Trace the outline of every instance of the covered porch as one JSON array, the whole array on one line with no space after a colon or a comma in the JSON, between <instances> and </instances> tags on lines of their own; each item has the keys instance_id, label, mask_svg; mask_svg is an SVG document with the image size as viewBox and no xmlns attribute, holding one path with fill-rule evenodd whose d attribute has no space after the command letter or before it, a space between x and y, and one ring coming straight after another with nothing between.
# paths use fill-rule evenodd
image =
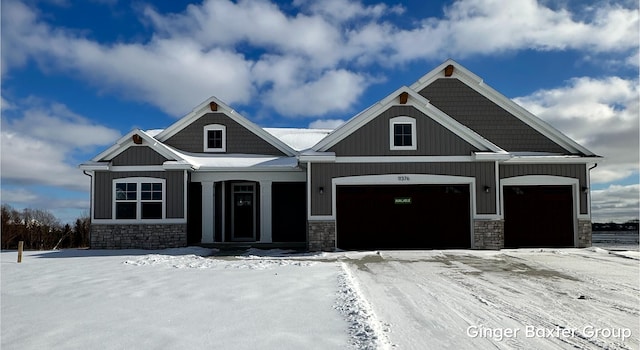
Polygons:
<instances>
[{"instance_id":1,"label":"covered porch","mask_svg":"<svg viewBox=\"0 0 640 350\"><path fill-rule=\"evenodd\" d=\"M297 244L304 246L306 239L306 200L305 173L300 169L274 169L257 171L216 171L192 172L190 179L188 193L188 243L222 248L229 247L293 247Z\"/></svg>"}]
</instances>

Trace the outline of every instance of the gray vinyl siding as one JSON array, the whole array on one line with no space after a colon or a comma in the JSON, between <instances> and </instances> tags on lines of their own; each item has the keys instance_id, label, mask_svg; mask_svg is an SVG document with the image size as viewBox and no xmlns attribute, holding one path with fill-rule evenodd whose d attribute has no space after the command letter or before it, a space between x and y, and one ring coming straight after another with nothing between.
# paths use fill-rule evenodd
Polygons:
<instances>
[{"instance_id":1,"label":"gray vinyl siding","mask_svg":"<svg viewBox=\"0 0 640 350\"><path fill-rule=\"evenodd\" d=\"M94 176L95 185L94 200L95 198L94 209L94 213L95 219L112 219L112 209L113 179L132 177L144 177L161 178L166 180L166 219L180 218L184 218L184 171L151 171L149 172L96 172Z\"/></svg>"},{"instance_id":2,"label":"gray vinyl siding","mask_svg":"<svg viewBox=\"0 0 640 350\"><path fill-rule=\"evenodd\" d=\"M207 113L168 139L164 143L180 150L196 153L204 153L204 126L211 124L220 124L226 126L226 153L236 153L255 154L274 155L281 156L285 154L269 143L244 127L223 113Z\"/></svg>"},{"instance_id":3,"label":"gray vinyl siding","mask_svg":"<svg viewBox=\"0 0 640 350\"><path fill-rule=\"evenodd\" d=\"M332 215L332 179L340 177L368 175L393 174L420 174L443 175L476 177L476 208L478 214L496 214L495 208L496 204L495 191L484 193L484 186L489 186L495 190L495 162L453 162L449 163L313 163L311 171L311 215ZM321 196L317 190L320 186L324 188L324 192Z\"/></svg>"},{"instance_id":4,"label":"gray vinyl siding","mask_svg":"<svg viewBox=\"0 0 640 350\"><path fill-rule=\"evenodd\" d=\"M412 106L393 106L329 149L330 152L335 152L337 156L391 156L395 155L402 156L442 156L463 155L467 156L478 150L467 142ZM407 116L416 119L416 136L417 150L390 150L390 119L399 116Z\"/></svg>"},{"instance_id":5,"label":"gray vinyl siding","mask_svg":"<svg viewBox=\"0 0 640 350\"><path fill-rule=\"evenodd\" d=\"M112 159L112 165L117 166L153 165L162 165L168 159L146 146L132 146L127 149Z\"/></svg>"},{"instance_id":6,"label":"gray vinyl siding","mask_svg":"<svg viewBox=\"0 0 640 350\"><path fill-rule=\"evenodd\" d=\"M510 152L520 152L524 151L547 152L563 154L568 154L569 152L519 119L497 105L459 80L450 78L440 78L422 90L420 94L429 100L431 104L441 110L498 146Z\"/></svg>"},{"instance_id":7,"label":"gray vinyl siding","mask_svg":"<svg viewBox=\"0 0 640 350\"><path fill-rule=\"evenodd\" d=\"M501 179L519 176L534 175L547 175L567 177L578 179L580 188L587 187L586 170L586 164L501 164L499 171L500 172L499 177ZM580 214L588 214L588 207L587 194L583 193L583 191L579 191L580 195Z\"/></svg>"}]
</instances>

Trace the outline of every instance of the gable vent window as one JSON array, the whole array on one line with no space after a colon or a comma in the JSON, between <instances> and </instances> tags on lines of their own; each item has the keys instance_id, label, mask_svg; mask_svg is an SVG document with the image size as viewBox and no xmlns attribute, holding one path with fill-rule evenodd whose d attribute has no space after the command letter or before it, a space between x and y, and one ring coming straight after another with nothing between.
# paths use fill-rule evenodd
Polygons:
<instances>
[{"instance_id":1,"label":"gable vent window","mask_svg":"<svg viewBox=\"0 0 640 350\"><path fill-rule=\"evenodd\" d=\"M390 150L417 150L416 137L416 123L414 118L401 116L390 119Z\"/></svg>"},{"instance_id":2,"label":"gable vent window","mask_svg":"<svg viewBox=\"0 0 640 350\"><path fill-rule=\"evenodd\" d=\"M225 125L215 124L204 126L204 152L226 152L226 129Z\"/></svg>"},{"instance_id":3,"label":"gable vent window","mask_svg":"<svg viewBox=\"0 0 640 350\"><path fill-rule=\"evenodd\" d=\"M126 178L114 180L114 196L113 211L115 219L120 220L137 220L160 219L164 219L165 204L164 200L165 196L165 180L152 178Z\"/></svg>"}]
</instances>

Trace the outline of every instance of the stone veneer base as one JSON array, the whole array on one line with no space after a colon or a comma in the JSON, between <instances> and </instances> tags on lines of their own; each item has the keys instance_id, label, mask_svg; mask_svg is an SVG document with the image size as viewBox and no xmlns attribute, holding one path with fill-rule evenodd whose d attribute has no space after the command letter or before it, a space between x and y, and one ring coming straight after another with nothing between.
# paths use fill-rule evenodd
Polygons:
<instances>
[{"instance_id":1,"label":"stone veneer base","mask_svg":"<svg viewBox=\"0 0 640 350\"><path fill-rule=\"evenodd\" d=\"M187 247L187 224L92 224L90 243L92 249L160 249L182 247Z\"/></svg>"},{"instance_id":2,"label":"stone veneer base","mask_svg":"<svg viewBox=\"0 0 640 350\"><path fill-rule=\"evenodd\" d=\"M485 249L498 250L504 248L504 220L474 220L474 236L473 249Z\"/></svg>"},{"instance_id":3,"label":"stone veneer base","mask_svg":"<svg viewBox=\"0 0 640 350\"><path fill-rule=\"evenodd\" d=\"M308 221L308 251L334 251L336 248L336 221Z\"/></svg>"},{"instance_id":4,"label":"stone veneer base","mask_svg":"<svg viewBox=\"0 0 640 350\"><path fill-rule=\"evenodd\" d=\"M586 248L592 246L592 222L589 220L578 220L577 235L578 233L577 248Z\"/></svg>"}]
</instances>

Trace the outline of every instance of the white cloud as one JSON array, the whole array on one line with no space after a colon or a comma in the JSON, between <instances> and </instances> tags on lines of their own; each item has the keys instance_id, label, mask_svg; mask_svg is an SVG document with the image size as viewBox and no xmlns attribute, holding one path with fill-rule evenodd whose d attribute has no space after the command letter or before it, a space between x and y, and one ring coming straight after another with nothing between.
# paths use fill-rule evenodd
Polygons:
<instances>
[{"instance_id":1,"label":"white cloud","mask_svg":"<svg viewBox=\"0 0 640 350\"><path fill-rule=\"evenodd\" d=\"M319 119L321 120L316 120L310 123L309 126L310 129L327 129L334 130L336 129L345 123L345 121L341 119Z\"/></svg>"},{"instance_id":2,"label":"white cloud","mask_svg":"<svg viewBox=\"0 0 640 350\"><path fill-rule=\"evenodd\" d=\"M425 57L442 57L442 55L465 56L473 54L492 54L508 51L527 49L542 50L558 50L575 49L599 52L610 51L625 51L638 47L638 10L634 8L630 9L604 4L593 11L589 8L582 9L589 13L583 21L576 20L577 15L565 9L553 10L533 0L509 1L487 0L460 0L445 9L444 19L428 18L423 20L420 26L406 31L394 31L396 47L393 59L398 62Z\"/></svg>"},{"instance_id":3,"label":"white cloud","mask_svg":"<svg viewBox=\"0 0 640 350\"><path fill-rule=\"evenodd\" d=\"M322 115L329 112L346 111L356 102L364 90L364 77L346 70L332 70L326 72L316 80L303 83L302 85L276 86L266 96L266 103L283 116L317 115Z\"/></svg>"},{"instance_id":4,"label":"white cloud","mask_svg":"<svg viewBox=\"0 0 640 350\"><path fill-rule=\"evenodd\" d=\"M3 114L0 141L1 173L3 185L20 185L26 190L26 186L56 186L69 189L84 191L88 190L89 180L77 167L73 156L73 152L82 151L86 148L92 149L96 146L103 146L114 142L120 135L118 131L99 125L93 124L87 119L72 112L65 106L60 104L44 105L36 99L27 99L26 103L32 104L22 108L23 101L16 104L16 117L10 118Z\"/></svg>"},{"instance_id":5,"label":"white cloud","mask_svg":"<svg viewBox=\"0 0 640 350\"><path fill-rule=\"evenodd\" d=\"M639 172L639 141L640 123L639 119L640 93L637 80L628 80L617 77L607 77L599 79L584 77L572 79L564 87L537 91L528 96L516 98L515 101L534 114L543 119L593 152L607 158L592 173L592 182L597 183L609 182L622 179Z\"/></svg>"},{"instance_id":6,"label":"white cloud","mask_svg":"<svg viewBox=\"0 0 640 350\"><path fill-rule=\"evenodd\" d=\"M640 218L640 184L622 186L620 185L612 185L605 189L601 190L595 190L591 192L592 206L592 222L625 222L629 220Z\"/></svg>"},{"instance_id":7,"label":"white cloud","mask_svg":"<svg viewBox=\"0 0 640 350\"><path fill-rule=\"evenodd\" d=\"M142 42L99 43L86 37L83 33L49 25L40 13L20 2L3 1L2 20L3 43L2 58L2 78L11 77L11 69L26 64L30 59L38 63L43 71L65 71L87 81L101 90L120 95L125 98L150 103L175 116L180 116L212 94L231 104L250 104L273 108L284 115L308 117L325 115L331 111L348 111L362 91L375 82L364 73L371 65L391 66L418 60L532 49L539 50L585 50L591 53L614 52L627 55L638 50L638 10L605 3L572 11L560 8L552 9L532 0L509 2L493 0L460 0L447 7L442 18L430 17L417 22L394 22L395 15L412 9L378 3L364 5L361 1L333 0L321 2L298 0L285 11L270 1L248 1L211 0L188 6L180 13L163 14L148 6L141 10L141 20L149 23L153 32L151 38ZM315 94L308 103L309 108L301 108L298 101L292 102L290 95L308 97L299 92L314 93L321 87L339 91L353 89L350 94L334 99L338 94Z\"/></svg>"}]
</instances>

